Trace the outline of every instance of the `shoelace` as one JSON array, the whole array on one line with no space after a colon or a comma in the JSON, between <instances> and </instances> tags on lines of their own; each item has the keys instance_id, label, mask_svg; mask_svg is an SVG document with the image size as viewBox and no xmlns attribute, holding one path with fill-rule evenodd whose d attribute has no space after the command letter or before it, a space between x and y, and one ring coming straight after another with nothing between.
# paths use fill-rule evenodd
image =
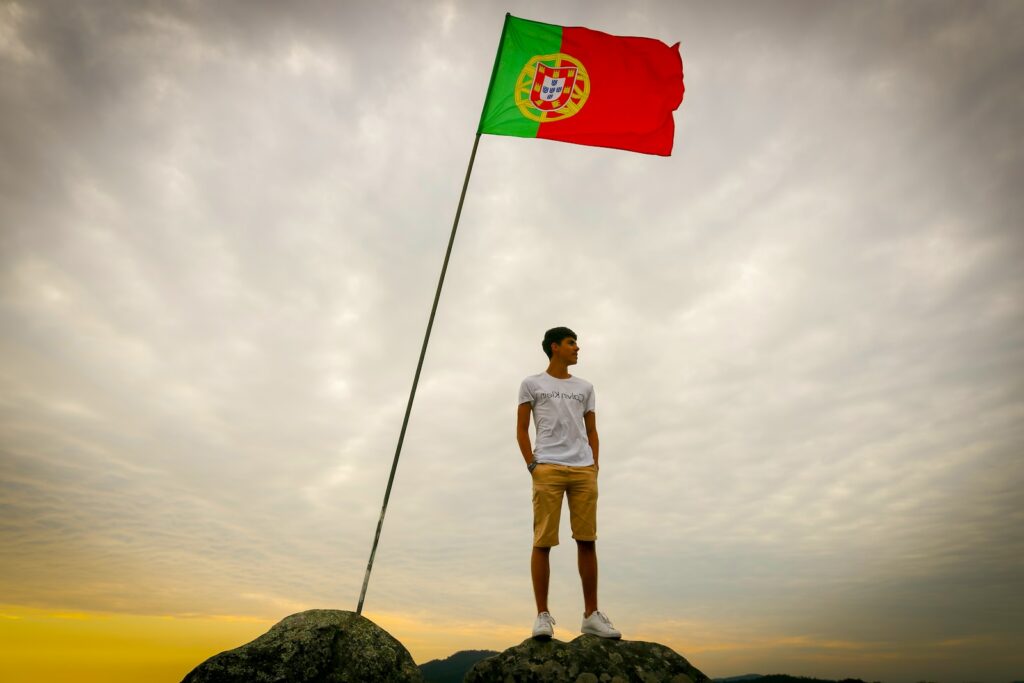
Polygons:
<instances>
[{"instance_id":1,"label":"shoelace","mask_svg":"<svg viewBox=\"0 0 1024 683\"><path fill-rule=\"evenodd\" d=\"M555 619L553 617L550 613L546 612L539 615L538 616L543 619L546 618L546 620L550 622L551 625L555 625L556 623ZM543 615L547 615L546 617Z\"/></svg>"},{"instance_id":2,"label":"shoelace","mask_svg":"<svg viewBox=\"0 0 1024 683\"><path fill-rule=\"evenodd\" d=\"M593 614L595 614L605 623L610 626L612 625L610 619L605 615L601 611L595 610Z\"/></svg>"}]
</instances>

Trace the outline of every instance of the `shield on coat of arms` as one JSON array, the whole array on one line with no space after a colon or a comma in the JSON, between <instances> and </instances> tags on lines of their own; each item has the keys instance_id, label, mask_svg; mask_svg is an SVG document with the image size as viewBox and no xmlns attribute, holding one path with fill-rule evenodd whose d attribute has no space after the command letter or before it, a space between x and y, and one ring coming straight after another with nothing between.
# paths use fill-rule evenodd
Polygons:
<instances>
[{"instance_id":1,"label":"shield on coat of arms","mask_svg":"<svg viewBox=\"0 0 1024 683\"><path fill-rule=\"evenodd\" d=\"M552 111L562 108L568 102L576 80L577 68L573 66L563 66L553 67L537 62L536 69L530 100L535 107L542 111Z\"/></svg>"}]
</instances>

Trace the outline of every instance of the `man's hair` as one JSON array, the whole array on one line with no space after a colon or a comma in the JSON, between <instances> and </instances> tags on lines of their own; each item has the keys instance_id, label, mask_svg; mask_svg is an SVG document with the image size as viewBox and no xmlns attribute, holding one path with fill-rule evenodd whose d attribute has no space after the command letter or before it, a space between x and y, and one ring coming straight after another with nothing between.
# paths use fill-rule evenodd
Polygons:
<instances>
[{"instance_id":1,"label":"man's hair","mask_svg":"<svg viewBox=\"0 0 1024 683\"><path fill-rule=\"evenodd\" d=\"M542 348L549 359L552 357L551 344L560 344L566 338L578 339L576 333L566 327L556 327L546 331L542 344Z\"/></svg>"}]
</instances>

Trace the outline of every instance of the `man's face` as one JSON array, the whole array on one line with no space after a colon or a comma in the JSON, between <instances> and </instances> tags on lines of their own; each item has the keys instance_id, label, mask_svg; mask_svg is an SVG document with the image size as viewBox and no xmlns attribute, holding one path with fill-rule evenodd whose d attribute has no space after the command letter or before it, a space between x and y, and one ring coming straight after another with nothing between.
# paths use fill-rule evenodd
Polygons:
<instances>
[{"instance_id":1,"label":"man's face","mask_svg":"<svg viewBox=\"0 0 1024 683\"><path fill-rule=\"evenodd\" d=\"M552 357L558 359L568 365L572 365L576 364L579 351L579 347L576 340L571 337L565 337L558 345L552 344Z\"/></svg>"}]
</instances>

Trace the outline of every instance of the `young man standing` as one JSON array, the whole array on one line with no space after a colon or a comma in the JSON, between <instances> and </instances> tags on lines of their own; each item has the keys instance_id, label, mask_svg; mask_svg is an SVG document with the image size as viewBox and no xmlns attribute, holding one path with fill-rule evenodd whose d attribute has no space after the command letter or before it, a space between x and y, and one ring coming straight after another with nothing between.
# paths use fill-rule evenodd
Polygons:
<instances>
[{"instance_id":1,"label":"young man standing","mask_svg":"<svg viewBox=\"0 0 1024 683\"><path fill-rule=\"evenodd\" d=\"M542 345L549 360L547 371L525 378L520 386L517 422L517 441L533 480L534 535L531 563L531 573L538 614L533 629L533 637L552 637L554 622L547 605L550 570L550 549L559 543L558 535L563 493L568 499L572 536L576 541L585 608L581 632L608 638L620 638L621 634L598 608L597 599L596 512L599 449L593 384L569 374L568 367L576 364L579 351L576 334L565 326L546 331ZM529 426L532 410L536 429L536 447L531 446Z\"/></svg>"}]
</instances>

